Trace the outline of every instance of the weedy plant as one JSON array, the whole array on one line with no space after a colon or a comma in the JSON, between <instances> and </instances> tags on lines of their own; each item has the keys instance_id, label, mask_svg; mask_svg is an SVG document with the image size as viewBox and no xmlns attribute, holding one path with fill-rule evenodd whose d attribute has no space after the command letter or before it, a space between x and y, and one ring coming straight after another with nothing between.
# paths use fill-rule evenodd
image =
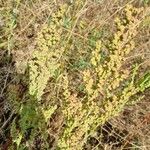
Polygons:
<instances>
[{"instance_id":1,"label":"weedy plant","mask_svg":"<svg viewBox=\"0 0 150 150\"><path fill-rule=\"evenodd\" d=\"M85 20L82 20L80 15L86 10L87 2L80 4L80 1L73 2L72 0L71 4L63 4L52 13L47 20L40 28L35 39L35 46L27 67L28 81L28 85L29 91L25 93L24 99L18 101L15 91L9 92L8 98L11 99L11 104L16 111L17 116L13 121L11 128L11 135L14 146L12 149L16 147L19 149L33 149L40 145L40 149L51 149L51 148L63 150L83 150L88 138L96 132L97 126L101 126L106 122L117 115L129 104L137 102L131 100L135 95L145 91L145 89L150 88L150 72L143 73L143 77L137 75L141 64L132 65L128 68L126 58L135 48L136 46L134 39L138 32L141 23L145 16L145 9L142 7L137 8L130 4L127 4L120 15L115 16L115 30L112 36L108 38L106 43L98 34L90 36L94 38L92 40L87 36L82 36L75 32L79 30L79 33L86 32L86 27L89 27ZM51 123L53 119L58 124L62 123L58 130ZM92 32L99 32L94 27ZM54 141L49 142L53 136ZM77 10L81 10L75 15ZM37 142L40 137L40 143Z\"/></svg>"},{"instance_id":2,"label":"weedy plant","mask_svg":"<svg viewBox=\"0 0 150 150\"><path fill-rule=\"evenodd\" d=\"M14 143L16 143L18 149L24 147L24 144L20 145L21 142L26 136L28 133L30 136L30 140L28 144L33 144L34 140L35 137L41 132L45 142L47 138L47 130L44 131L44 127L46 130L46 124L51 117L51 116L57 108L56 104L53 106L49 104L49 105L42 104L41 98L44 93L44 89L46 88L49 78L54 76L55 72L59 67L60 65L59 58L62 54L63 52L63 48L62 46L60 50L57 46L58 43L60 43L62 31L60 27L62 23L62 18L64 14L66 5L64 5L59 8L59 10L51 15L51 20L50 24L48 24L44 25L39 33L38 33L36 41L36 49L33 53L30 61L28 62L29 66L29 94L28 92L30 98L23 104L20 106L19 111L20 118L19 120L20 130L22 130L18 133L16 126L15 119L12 126L12 132L11 132L13 139Z\"/></svg>"},{"instance_id":3,"label":"weedy plant","mask_svg":"<svg viewBox=\"0 0 150 150\"><path fill-rule=\"evenodd\" d=\"M62 46L60 50L57 46L59 42L60 44L62 29L60 28L62 24L62 20L64 15L65 10L65 6L61 6L59 10L51 16L50 24L48 25L46 24L38 34L37 39L37 49L34 51L32 56L33 56L32 60L29 63L29 75L30 79L29 92L30 95L35 95L38 101L39 100L40 102L41 97L46 86L47 82L49 79L49 78L53 76L55 71L57 70L60 65L59 64L59 58L62 54L63 50L63 48Z\"/></svg>"},{"instance_id":4,"label":"weedy plant","mask_svg":"<svg viewBox=\"0 0 150 150\"><path fill-rule=\"evenodd\" d=\"M62 136L58 142L58 147L61 149L82 149L89 135L93 133L99 125L102 125L112 117L116 116L119 112L123 110L124 106L128 103L131 97L141 91L140 85L135 85L135 77L137 73L137 67L134 68L134 71L130 71L122 67L124 63L126 57L134 48L135 42L134 44L133 38L137 33L139 25L141 21L137 18L143 10L134 8L132 5L127 5L124 11L124 18L116 18L117 31L114 35L113 39L108 46L108 55L103 62L101 56L102 42L97 40L96 44L95 49L91 54L91 58L90 63L91 63L91 67L83 72L83 81L85 85L85 90L86 96L82 99L78 99L75 95L71 96L66 86L65 89L64 94L68 103L67 114L64 115L67 117L66 127ZM65 78L65 82L68 83L68 82Z\"/></svg>"}]
</instances>

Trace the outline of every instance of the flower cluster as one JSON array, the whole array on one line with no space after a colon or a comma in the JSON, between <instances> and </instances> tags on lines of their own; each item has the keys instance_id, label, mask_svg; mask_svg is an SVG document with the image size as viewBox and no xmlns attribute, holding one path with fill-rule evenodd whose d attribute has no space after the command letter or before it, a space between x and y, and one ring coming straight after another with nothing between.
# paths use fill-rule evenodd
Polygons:
<instances>
[{"instance_id":1,"label":"flower cluster","mask_svg":"<svg viewBox=\"0 0 150 150\"><path fill-rule=\"evenodd\" d=\"M32 59L29 63L29 68L30 68L29 72L30 82L29 91L30 95L32 95L36 96L37 99L40 100L49 78L53 76L56 69L58 69L59 65L59 64L58 60L63 50L63 47L59 48L57 48L58 45L60 41L62 31L61 28L62 24L62 20L64 16L66 5L62 5L57 12L56 12L51 15L51 21L49 25L47 23L38 34L37 39L37 49L33 52Z\"/></svg>"},{"instance_id":2,"label":"flower cluster","mask_svg":"<svg viewBox=\"0 0 150 150\"><path fill-rule=\"evenodd\" d=\"M133 39L137 32L137 28L140 22L137 17L141 10L135 8L128 4L124 12L124 18L121 19L119 18L116 19L117 30L114 35L113 39L108 47L108 51L109 53L106 59L102 62L101 50L102 44L100 40L96 42L95 50L91 53L91 57L90 61L92 68L85 70L83 74L83 79L85 86L85 93L88 93L84 98L84 103L81 103L81 108L77 109L68 105L66 109L69 110L71 109L74 113L71 115L66 114L70 119L66 121L67 127L64 131L60 141L58 143L59 148L71 150L72 149L81 149L90 134L92 134L96 127L103 124L107 121L112 117L118 114L128 102L131 96L137 93L138 91L133 82L130 82L124 89L120 88L122 90L116 93L118 87L120 87L122 81L125 81L130 75L128 70L123 70L122 68L125 59L128 54L133 50L135 45ZM83 100L77 99L74 106L79 107L80 101ZM78 117L76 119L75 114L78 114ZM73 122L70 123L69 120Z\"/></svg>"}]
</instances>

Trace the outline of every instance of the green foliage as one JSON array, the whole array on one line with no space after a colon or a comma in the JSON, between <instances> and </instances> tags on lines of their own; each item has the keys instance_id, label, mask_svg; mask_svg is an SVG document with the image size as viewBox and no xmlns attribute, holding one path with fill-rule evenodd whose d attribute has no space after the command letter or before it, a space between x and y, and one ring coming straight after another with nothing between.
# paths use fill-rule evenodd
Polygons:
<instances>
[{"instance_id":1,"label":"green foliage","mask_svg":"<svg viewBox=\"0 0 150 150\"><path fill-rule=\"evenodd\" d=\"M146 74L139 80L138 85L139 90L142 92L146 89L150 87L150 72L146 72L148 73L144 73Z\"/></svg>"},{"instance_id":2,"label":"green foliage","mask_svg":"<svg viewBox=\"0 0 150 150\"><path fill-rule=\"evenodd\" d=\"M38 116L37 113L35 109L36 108L34 103L30 101L30 103L24 104L22 105L19 114L20 112L20 118L21 118L19 122L22 133L23 134L25 134L26 131L31 128L36 128L36 126L38 127L39 114Z\"/></svg>"},{"instance_id":3,"label":"green foliage","mask_svg":"<svg viewBox=\"0 0 150 150\"><path fill-rule=\"evenodd\" d=\"M140 0L145 4L149 4L150 2L150 0Z\"/></svg>"},{"instance_id":4,"label":"green foliage","mask_svg":"<svg viewBox=\"0 0 150 150\"><path fill-rule=\"evenodd\" d=\"M83 59L79 59L78 62L77 60L73 66L74 69L77 69L82 70L89 67L90 65L87 61Z\"/></svg>"}]
</instances>

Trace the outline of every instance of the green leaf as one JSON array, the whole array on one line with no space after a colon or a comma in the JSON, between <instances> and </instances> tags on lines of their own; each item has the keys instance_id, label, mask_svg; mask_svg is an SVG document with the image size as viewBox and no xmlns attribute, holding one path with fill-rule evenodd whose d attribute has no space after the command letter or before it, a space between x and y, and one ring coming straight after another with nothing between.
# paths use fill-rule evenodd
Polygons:
<instances>
[{"instance_id":1,"label":"green leaf","mask_svg":"<svg viewBox=\"0 0 150 150\"><path fill-rule=\"evenodd\" d=\"M144 73L146 74L142 77L138 83L138 87L141 92L142 92L146 89L150 87L150 72L146 72L148 73Z\"/></svg>"}]
</instances>

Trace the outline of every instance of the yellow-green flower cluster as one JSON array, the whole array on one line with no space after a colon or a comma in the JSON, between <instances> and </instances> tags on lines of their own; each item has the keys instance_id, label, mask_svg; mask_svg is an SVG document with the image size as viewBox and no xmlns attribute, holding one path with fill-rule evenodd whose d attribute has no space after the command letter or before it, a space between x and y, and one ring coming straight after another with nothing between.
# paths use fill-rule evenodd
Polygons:
<instances>
[{"instance_id":1,"label":"yellow-green flower cluster","mask_svg":"<svg viewBox=\"0 0 150 150\"><path fill-rule=\"evenodd\" d=\"M64 84L63 84L65 100L66 104L63 113L66 117L66 121L67 127L65 128L63 133L61 137L58 142L58 147L62 149L69 150L74 150L75 147L77 150L79 149L80 150L84 144L83 139L85 134L90 130L92 122L94 122L98 114L100 114L100 112L99 108L95 102L93 101L95 97L96 99L97 94L95 94L95 92L92 88L92 82L90 85L88 82L90 77L90 73L89 70L86 72L84 72L84 81L89 84L86 85L86 89L89 93L88 98L88 102L84 104L83 104L81 99L77 98L77 96L73 94L74 95L70 95L70 93L68 89L68 80L67 76L64 76ZM91 93L93 90L93 94Z\"/></svg>"},{"instance_id":2,"label":"yellow-green flower cluster","mask_svg":"<svg viewBox=\"0 0 150 150\"><path fill-rule=\"evenodd\" d=\"M58 144L59 148L66 150L75 150L73 149L81 150L84 144L84 143L87 139L88 132L90 131L93 126L93 125L96 121L98 116L100 116L100 109L97 104L96 102L89 101L91 102L89 106L84 106L80 101L80 99L76 99L76 103L75 101L73 107L71 107L68 105L70 111L72 108L72 114L70 117L69 113L67 114L69 117L66 123L67 125L67 126L64 131L62 137L61 135L61 139L59 139Z\"/></svg>"},{"instance_id":3,"label":"yellow-green flower cluster","mask_svg":"<svg viewBox=\"0 0 150 150\"><path fill-rule=\"evenodd\" d=\"M51 17L51 21L49 25L47 23L38 34L37 39L37 45L36 49L33 53L32 55L32 59L29 63L30 71L29 69L30 82L29 91L30 95L35 95L38 100L40 100L48 81L50 77L54 75L55 70L58 69L59 65L58 59L63 51L63 47L59 48L57 47L61 45L59 45L62 32L61 28L62 24L62 20L65 12L66 5L62 5L57 12L53 13Z\"/></svg>"},{"instance_id":4,"label":"yellow-green flower cluster","mask_svg":"<svg viewBox=\"0 0 150 150\"><path fill-rule=\"evenodd\" d=\"M101 44L99 41L96 45L96 48L94 52L92 52L91 64L93 65L93 68L97 74L98 81L96 90L100 93L104 93L104 88L106 88L106 93L105 93L102 98L103 102L102 104L103 112L99 117L99 112L95 113L95 119L94 119L92 124L91 125L91 131L96 129L97 125L105 123L108 120L112 117L119 113L127 103L130 97L138 92L138 91L135 87L132 82L122 91L121 92L121 96L112 94L116 88L120 86L120 82L126 79L129 75L129 71L125 70L121 71L121 67L123 64L126 56L134 47L134 43L133 38L136 34L139 21L136 17L135 14L137 15L142 11L134 8L130 5L129 4L125 10L125 14L126 22L125 21L118 18L116 20L117 25L117 29L118 29L114 36L114 38L110 46L110 52L109 59L104 62L105 63L100 63L101 56L100 55L100 50L97 49L101 49ZM87 85L91 83L87 79L88 83L86 82L85 81L85 85ZM87 78L86 76L83 78Z\"/></svg>"},{"instance_id":5,"label":"yellow-green flower cluster","mask_svg":"<svg viewBox=\"0 0 150 150\"><path fill-rule=\"evenodd\" d=\"M69 90L69 81L67 73L65 73L63 77L63 91L64 89L63 95L65 98L65 100L69 100L67 99L69 98L71 94Z\"/></svg>"},{"instance_id":6,"label":"yellow-green flower cluster","mask_svg":"<svg viewBox=\"0 0 150 150\"><path fill-rule=\"evenodd\" d=\"M94 132L99 125L103 125L106 122L113 117L118 115L123 109L124 107L128 102L131 96L135 95L138 91L133 85L130 85L124 89L121 96L115 96L115 95L110 98L112 99L106 100L105 99L105 103L103 107L104 107L103 110L104 108L104 113L100 114L102 115L98 115L96 116L95 114L95 118L92 123L91 126L89 134L90 135Z\"/></svg>"},{"instance_id":7,"label":"yellow-green flower cluster","mask_svg":"<svg viewBox=\"0 0 150 150\"><path fill-rule=\"evenodd\" d=\"M63 23L63 17L66 10L67 4L64 4L60 7L59 7L58 11L52 14L51 17L51 24L54 25L58 26L59 25Z\"/></svg>"},{"instance_id":8,"label":"yellow-green flower cluster","mask_svg":"<svg viewBox=\"0 0 150 150\"><path fill-rule=\"evenodd\" d=\"M63 19L66 8L66 5L62 5L57 12L55 12L51 15L51 19L49 25L48 24L44 25L43 29L42 27L42 32L40 32L38 33L37 42L38 45L41 50L49 50L47 49L51 50L52 48L52 46L56 46L56 45L60 40L61 36L60 36L62 32L62 29L60 28L63 22Z\"/></svg>"},{"instance_id":9,"label":"yellow-green flower cluster","mask_svg":"<svg viewBox=\"0 0 150 150\"><path fill-rule=\"evenodd\" d=\"M76 123L80 115L80 111L82 108L82 102L78 99L76 94L71 94L71 92L69 90L69 82L67 74L66 73L63 77L63 87L64 93L63 91L64 98L64 102L66 107L63 111L63 112L67 118L67 120L73 119L74 121L75 119Z\"/></svg>"},{"instance_id":10,"label":"yellow-green flower cluster","mask_svg":"<svg viewBox=\"0 0 150 150\"><path fill-rule=\"evenodd\" d=\"M122 91L122 95L120 96L113 95L109 100L105 100L104 109L105 112L99 117L96 119L95 120L95 125L93 122L93 130L95 130L98 124L103 124L111 118L117 115L118 115L119 112L123 110L124 107L128 102L131 96L135 95L138 91L138 89L131 83Z\"/></svg>"},{"instance_id":11,"label":"yellow-green flower cluster","mask_svg":"<svg viewBox=\"0 0 150 150\"><path fill-rule=\"evenodd\" d=\"M101 41L97 41L96 43L96 47L94 51L92 52L91 63L93 66L98 66L98 65L100 61L100 57L101 45Z\"/></svg>"},{"instance_id":12,"label":"yellow-green flower cluster","mask_svg":"<svg viewBox=\"0 0 150 150\"><path fill-rule=\"evenodd\" d=\"M59 148L64 149L70 150L74 149L81 150L84 143L87 139L88 135L92 134L98 125L102 125L112 117L118 114L128 102L131 96L137 93L138 91L132 82L126 87L118 94L114 92L120 85L121 81L124 81L129 75L129 70L120 70L123 64L126 56L130 53L130 51L134 49L134 43L133 38L136 34L139 21L136 17L140 12L140 11L134 8L129 4L125 10L125 19L121 19L117 18L116 21L117 26L117 30L111 43L109 46L109 55L104 62L101 62L101 49L102 43L99 41L96 42L96 48L92 53L90 62L93 67L89 70L85 70L83 74L83 80L85 84L85 90L87 93L86 99L84 104L81 103L80 109L76 109L68 105L72 109L78 112L78 118L73 119L73 123L70 123L67 121L68 128L66 128L59 143ZM69 119L74 118L73 115L76 116L75 114L70 112L72 114ZM78 103L75 104L78 105Z\"/></svg>"},{"instance_id":13,"label":"yellow-green flower cluster","mask_svg":"<svg viewBox=\"0 0 150 150\"><path fill-rule=\"evenodd\" d=\"M82 102L78 99L76 94L71 94L69 90L69 84L68 75L65 73L63 77L63 87L64 93L63 91L64 99L64 104L63 113L65 117L67 126L66 127L64 130L63 134L59 140L58 141L58 147L62 149L69 150L74 149L75 144L74 146L75 141L78 141L78 137L74 137L74 139L71 140L71 138L73 138L73 134L71 133L75 133L72 131L81 123L79 123L82 119L84 114L85 114L83 110L82 112Z\"/></svg>"},{"instance_id":14,"label":"yellow-green flower cluster","mask_svg":"<svg viewBox=\"0 0 150 150\"><path fill-rule=\"evenodd\" d=\"M124 63L125 57L134 49L135 45L133 39L137 33L139 24L140 21L137 19L137 15L140 13L141 9L137 9L135 8L131 5L127 5L126 9L125 10L125 19L122 20L118 18L117 17L116 22L118 31L115 33L114 38L110 46L111 47L110 58L109 57L110 61L105 63L107 69L105 77L105 80L107 77L108 90L111 91L119 87L120 83L121 82L128 77L129 73L127 70L121 71L120 70L122 66Z\"/></svg>"},{"instance_id":15,"label":"yellow-green flower cluster","mask_svg":"<svg viewBox=\"0 0 150 150\"><path fill-rule=\"evenodd\" d=\"M93 94L94 90L93 89L93 82L94 82L92 77L91 79L91 74L89 70L85 70L87 71L84 71L83 76L83 78L85 85L86 90L89 95Z\"/></svg>"},{"instance_id":16,"label":"yellow-green flower cluster","mask_svg":"<svg viewBox=\"0 0 150 150\"><path fill-rule=\"evenodd\" d=\"M40 49L44 50L42 49L47 50L51 50L52 46L55 46L60 40L61 29L57 29L56 26L57 25L52 25L48 26L50 25L45 25L42 30L43 31L38 34L37 43L40 48Z\"/></svg>"},{"instance_id":17,"label":"yellow-green flower cluster","mask_svg":"<svg viewBox=\"0 0 150 150\"><path fill-rule=\"evenodd\" d=\"M34 52L34 59L29 62L30 71L29 69L30 84L29 91L30 95L36 95L36 97L39 101L40 100L42 95L43 95L44 90L50 77L54 75L55 70L59 67L59 64L55 58L52 57L57 56L57 53L53 54L53 52L50 52L47 50L41 52L37 51Z\"/></svg>"},{"instance_id":18,"label":"yellow-green flower cluster","mask_svg":"<svg viewBox=\"0 0 150 150\"><path fill-rule=\"evenodd\" d=\"M98 85L100 92L104 93L103 89L105 88L106 89L105 94L108 96L111 91L119 87L120 83L125 79L127 78L129 74L128 70L125 70L121 71L121 68L124 62L126 55L127 55L134 49L135 45L133 38L136 35L137 31L137 25L138 27L140 21L136 18L138 14L143 10L139 9L141 10L132 7L132 5L127 5L126 9L125 10L125 15L124 19L116 18L117 30L111 43L109 46L110 47L109 52L110 52L109 59L108 57L102 65L100 62L101 55L100 57L101 42L97 42L96 47L96 48L92 54L91 63L94 67L98 77L99 81Z\"/></svg>"}]
</instances>

